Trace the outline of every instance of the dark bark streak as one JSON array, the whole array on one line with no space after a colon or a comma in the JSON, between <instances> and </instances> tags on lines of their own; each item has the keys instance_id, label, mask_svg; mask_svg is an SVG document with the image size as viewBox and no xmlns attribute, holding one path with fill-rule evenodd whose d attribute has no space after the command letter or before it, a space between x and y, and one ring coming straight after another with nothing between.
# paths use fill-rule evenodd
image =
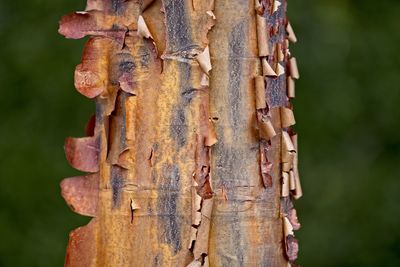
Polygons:
<instances>
[{"instance_id":1,"label":"dark bark streak","mask_svg":"<svg viewBox=\"0 0 400 267\"><path fill-rule=\"evenodd\" d=\"M114 164L118 164L118 158L125 149L126 151L126 113L125 102L129 94L123 91L119 91L116 102L115 109L110 116L111 120L110 127L110 134L109 143L110 149L108 155L108 159L110 163Z\"/></svg>"},{"instance_id":2,"label":"dark bark streak","mask_svg":"<svg viewBox=\"0 0 400 267\"><path fill-rule=\"evenodd\" d=\"M123 171L120 167L116 166L112 166L111 169L110 181L111 185L112 193L112 207L117 209L120 205L121 195L124 185L125 179L123 176Z\"/></svg>"},{"instance_id":3,"label":"dark bark streak","mask_svg":"<svg viewBox=\"0 0 400 267\"><path fill-rule=\"evenodd\" d=\"M193 98L195 97L197 89L193 88L191 82L191 66L189 63L181 62L177 62L179 70L179 88L180 92L179 97L179 101L173 111L171 119L171 125L170 127L171 135L177 144L178 148L182 148L187 142L187 134L188 130L186 114L189 106Z\"/></svg>"},{"instance_id":4,"label":"dark bark streak","mask_svg":"<svg viewBox=\"0 0 400 267\"><path fill-rule=\"evenodd\" d=\"M178 52L187 51L193 48L197 47L192 41L190 20L188 18L186 3L189 1L183 0L163 0L165 14L167 35L167 54L173 54Z\"/></svg>"},{"instance_id":5,"label":"dark bark streak","mask_svg":"<svg viewBox=\"0 0 400 267\"><path fill-rule=\"evenodd\" d=\"M124 3L128 1L124 0L111 0L110 3L110 8L112 12L118 15L122 15L125 8Z\"/></svg>"},{"instance_id":6,"label":"dark bark streak","mask_svg":"<svg viewBox=\"0 0 400 267\"><path fill-rule=\"evenodd\" d=\"M286 76L285 74L275 78L266 78L267 90L267 103L270 109L271 108L281 106L285 106L287 102L286 87Z\"/></svg>"},{"instance_id":7,"label":"dark bark streak","mask_svg":"<svg viewBox=\"0 0 400 267\"><path fill-rule=\"evenodd\" d=\"M166 243L171 246L175 254L182 249L181 239L180 218L177 212L177 208L179 200L180 180L180 175L178 166L171 164L165 164L162 169L161 179L159 182L159 188L158 209L160 213L163 218L160 220L158 220L158 227L161 231L160 238L160 242Z\"/></svg>"},{"instance_id":8,"label":"dark bark streak","mask_svg":"<svg viewBox=\"0 0 400 267\"><path fill-rule=\"evenodd\" d=\"M245 46L244 42L245 38L245 34L244 30L245 26L245 22L241 22L232 29L234 30L230 33L229 44L229 91L230 117L230 122L233 133L234 138L239 137L235 133L240 124L242 120L242 113L240 112L242 109L240 106L242 102L242 98L241 87L243 75L242 66L243 59Z\"/></svg>"}]
</instances>

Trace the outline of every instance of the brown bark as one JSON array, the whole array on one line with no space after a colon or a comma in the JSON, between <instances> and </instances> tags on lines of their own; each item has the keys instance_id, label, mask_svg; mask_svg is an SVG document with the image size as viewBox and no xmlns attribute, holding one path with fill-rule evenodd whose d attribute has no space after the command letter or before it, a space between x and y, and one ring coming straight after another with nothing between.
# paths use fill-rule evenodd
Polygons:
<instances>
[{"instance_id":1,"label":"brown bark","mask_svg":"<svg viewBox=\"0 0 400 267\"><path fill-rule=\"evenodd\" d=\"M292 231L300 228L291 199L301 197L301 191L297 166L297 136L291 128L294 120L290 98L294 96L294 80L299 77L295 60L288 52L288 39L295 41L294 33L286 18L286 1L252 0L158 0L152 1L88 0L86 11L67 15L61 21L59 32L68 38L80 38L91 35L85 47L81 63L75 69L75 85L78 92L96 101L96 118L88 126L89 137L66 139L65 149L68 160L73 167L91 173L83 177L68 178L61 183L63 197L75 212L93 217L90 223L71 232L65 266L288 266L296 261L298 244Z\"/></svg>"}]
</instances>

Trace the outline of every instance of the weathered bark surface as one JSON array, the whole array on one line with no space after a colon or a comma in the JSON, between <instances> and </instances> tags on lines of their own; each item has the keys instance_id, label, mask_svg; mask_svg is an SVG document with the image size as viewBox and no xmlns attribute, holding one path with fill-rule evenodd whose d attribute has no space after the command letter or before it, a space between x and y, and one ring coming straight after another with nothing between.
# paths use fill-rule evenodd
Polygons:
<instances>
[{"instance_id":1,"label":"weathered bark surface","mask_svg":"<svg viewBox=\"0 0 400 267\"><path fill-rule=\"evenodd\" d=\"M279 141L275 143L277 136L271 141L276 144L270 160L276 162L272 174L272 186L265 188L260 175L260 158L259 154L260 144L257 129L257 122L255 102L254 77L262 74L260 60L258 56L256 21L256 14L254 10L254 1L215 1L215 14L217 18L217 22L210 35L210 52L212 56L212 66L210 98L211 116L219 118L216 123L218 142L212 149L212 156L211 171L216 198L213 209L210 248L209 252L211 261L216 266L283 266L286 261L284 257L282 241L282 226L279 211L280 188L279 157ZM224 190L227 199L221 194Z\"/></svg>"},{"instance_id":2,"label":"weathered bark surface","mask_svg":"<svg viewBox=\"0 0 400 267\"><path fill-rule=\"evenodd\" d=\"M290 58L287 39L296 40L286 19L286 1L230 0L174 0L134 1L88 0L86 11L67 15L61 20L59 32L68 38L80 38L91 35L84 50L81 64L75 69L75 86L80 93L96 101L96 121L88 124L88 137L66 139L65 148L68 161L76 169L91 173L85 176L65 179L61 184L63 197L73 210L80 214L94 217L89 224L71 232L66 259L66 266L282 266L293 265L297 255L297 242L292 232L300 227L291 200L300 197L301 193L297 168L297 136L290 127L294 124L290 101L294 95L293 78L298 78L295 62Z\"/></svg>"}]
</instances>

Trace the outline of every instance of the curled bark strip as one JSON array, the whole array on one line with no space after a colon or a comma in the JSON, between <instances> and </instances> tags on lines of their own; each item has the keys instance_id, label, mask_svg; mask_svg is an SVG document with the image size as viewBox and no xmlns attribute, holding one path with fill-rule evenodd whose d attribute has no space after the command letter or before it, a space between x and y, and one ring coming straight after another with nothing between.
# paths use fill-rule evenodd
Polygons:
<instances>
[{"instance_id":1,"label":"curled bark strip","mask_svg":"<svg viewBox=\"0 0 400 267\"><path fill-rule=\"evenodd\" d=\"M201 215L201 220L198 226L196 240L194 241L193 252L195 260L196 261L204 262L204 256L208 254L208 247L211 215L213 202L212 197L211 199L203 199L200 211Z\"/></svg>"},{"instance_id":2,"label":"curled bark strip","mask_svg":"<svg viewBox=\"0 0 400 267\"><path fill-rule=\"evenodd\" d=\"M135 93L133 85L132 76L130 73L124 72L119 78L118 80L120 88L124 91L126 92L134 95Z\"/></svg>"},{"instance_id":3,"label":"curled bark strip","mask_svg":"<svg viewBox=\"0 0 400 267\"><path fill-rule=\"evenodd\" d=\"M277 12L280 6L281 6L281 2L276 0L274 0L273 3L272 13Z\"/></svg>"},{"instance_id":4,"label":"curled bark strip","mask_svg":"<svg viewBox=\"0 0 400 267\"><path fill-rule=\"evenodd\" d=\"M95 238L97 222L96 218L94 218L85 226L80 227L72 231L69 235L69 239L65 261L65 266L71 267L90 266L96 266L96 236Z\"/></svg>"},{"instance_id":5,"label":"curled bark strip","mask_svg":"<svg viewBox=\"0 0 400 267\"><path fill-rule=\"evenodd\" d=\"M256 109L262 109L266 108L266 104L265 85L265 81L263 76L256 76L255 79L255 86L256 104Z\"/></svg>"},{"instance_id":6,"label":"curled bark strip","mask_svg":"<svg viewBox=\"0 0 400 267\"><path fill-rule=\"evenodd\" d=\"M290 74L293 79L299 79L300 77L298 69L297 64L296 58L292 57L291 57L289 62L290 70Z\"/></svg>"},{"instance_id":7,"label":"curled bark strip","mask_svg":"<svg viewBox=\"0 0 400 267\"><path fill-rule=\"evenodd\" d=\"M288 163L291 165L293 162L294 156L296 152L295 148L289 135L286 131L283 131L282 134L282 163Z\"/></svg>"},{"instance_id":8,"label":"curled bark strip","mask_svg":"<svg viewBox=\"0 0 400 267\"><path fill-rule=\"evenodd\" d=\"M284 107L281 107L280 110L281 115L281 119L282 127L285 128L289 127L295 124L295 120L294 115L292 109Z\"/></svg>"},{"instance_id":9,"label":"curled bark strip","mask_svg":"<svg viewBox=\"0 0 400 267\"><path fill-rule=\"evenodd\" d=\"M72 13L63 17L60 22L59 33L63 35L67 38L76 39L80 39L88 35L97 36L102 36L111 38L116 40L120 43L122 43L126 32L127 32L127 26L129 25L119 26L119 22L116 17L104 15L102 12L94 10L86 12L78 12Z\"/></svg>"},{"instance_id":10,"label":"curled bark strip","mask_svg":"<svg viewBox=\"0 0 400 267\"><path fill-rule=\"evenodd\" d=\"M272 162L269 162L267 156L267 149L268 145L267 145L262 142L260 144L260 167L263 183L264 187L269 188L267 187L272 187L273 183L272 178Z\"/></svg>"},{"instance_id":11,"label":"curled bark strip","mask_svg":"<svg viewBox=\"0 0 400 267\"><path fill-rule=\"evenodd\" d=\"M263 75L266 76L271 77L275 77L279 76L277 74L268 62L267 58L262 58L262 63Z\"/></svg>"},{"instance_id":12,"label":"curled bark strip","mask_svg":"<svg viewBox=\"0 0 400 267\"><path fill-rule=\"evenodd\" d=\"M289 98L294 98L295 96L295 83L293 78L289 76L287 78L287 94Z\"/></svg>"},{"instance_id":13,"label":"curled bark strip","mask_svg":"<svg viewBox=\"0 0 400 267\"><path fill-rule=\"evenodd\" d=\"M278 77L285 74L285 68L279 63L277 64L276 65L276 71L275 69L276 74Z\"/></svg>"},{"instance_id":14,"label":"curled bark strip","mask_svg":"<svg viewBox=\"0 0 400 267\"><path fill-rule=\"evenodd\" d=\"M280 43L277 43L275 49L276 57L278 62L281 62L285 60L285 56L284 51L283 49L284 45Z\"/></svg>"},{"instance_id":15,"label":"curled bark strip","mask_svg":"<svg viewBox=\"0 0 400 267\"><path fill-rule=\"evenodd\" d=\"M210 147L214 145L218 142L217 137L214 126L213 122L209 119L208 122L208 129L207 133L205 137L205 141L204 142L205 146Z\"/></svg>"},{"instance_id":16,"label":"curled bark strip","mask_svg":"<svg viewBox=\"0 0 400 267\"><path fill-rule=\"evenodd\" d=\"M141 16L139 16L138 21L138 31L137 29L138 36L145 38L149 38L153 39L153 37L149 30L147 25L143 17Z\"/></svg>"},{"instance_id":17,"label":"curled bark strip","mask_svg":"<svg viewBox=\"0 0 400 267\"><path fill-rule=\"evenodd\" d=\"M201 103L199 113L198 131L196 145L196 155L195 153L196 168L194 174L194 180L196 183L197 193L204 199L212 198L213 192L211 188L210 173L210 147L217 143L217 138L213 123L210 119L209 108L209 100L208 87L203 87L206 93L202 95L201 99Z\"/></svg>"},{"instance_id":18,"label":"curled bark strip","mask_svg":"<svg viewBox=\"0 0 400 267\"><path fill-rule=\"evenodd\" d=\"M58 32L67 38L78 39L82 38L87 35L94 31L97 27L95 17L94 12L76 12L68 15L63 16L60 22L60 26Z\"/></svg>"},{"instance_id":19,"label":"curled bark strip","mask_svg":"<svg viewBox=\"0 0 400 267\"><path fill-rule=\"evenodd\" d=\"M85 46L83 53L81 64L77 65L75 72L75 79L74 83L77 90L83 95L89 98L93 98L103 93L107 89L108 81L108 72L106 64L108 60L108 53L104 53L111 45L111 41L107 39L97 37L89 39Z\"/></svg>"},{"instance_id":20,"label":"curled bark strip","mask_svg":"<svg viewBox=\"0 0 400 267\"><path fill-rule=\"evenodd\" d=\"M260 57L264 57L269 55L269 48L268 39L267 22L266 18L257 14L256 17L257 29L257 33L258 49L259 53L258 53Z\"/></svg>"},{"instance_id":21,"label":"curled bark strip","mask_svg":"<svg viewBox=\"0 0 400 267\"><path fill-rule=\"evenodd\" d=\"M210 58L209 47L207 46L204 50L204 51L197 55L196 58L200 66L204 72L205 73L208 75L209 72L212 68Z\"/></svg>"},{"instance_id":22,"label":"curled bark strip","mask_svg":"<svg viewBox=\"0 0 400 267\"><path fill-rule=\"evenodd\" d=\"M282 174L282 189L281 196L284 197L288 197L290 192L289 181L289 174L287 172L283 171Z\"/></svg>"},{"instance_id":23,"label":"curled bark strip","mask_svg":"<svg viewBox=\"0 0 400 267\"><path fill-rule=\"evenodd\" d=\"M293 262L297 259L298 255L299 248L297 239L292 235L290 235L286 237L286 255L289 261Z\"/></svg>"},{"instance_id":24,"label":"curled bark strip","mask_svg":"<svg viewBox=\"0 0 400 267\"><path fill-rule=\"evenodd\" d=\"M286 237L290 235L294 235L293 231L293 227L290 222L288 218L287 217L283 217L283 226L284 230L283 228L284 236Z\"/></svg>"},{"instance_id":25,"label":"curled bark strip","mask_svg":"<svg viewBox=\"0 0 400 267\"><path fill-rule=\"evenodd\" d=\"M208 266L208 258L206 257L208 253L208 246L210 230L211 217L212 213L213 199L211 198L206 199L199 196L194 189L192 192L192 219L191 236L189 245L189 249L193 250L194 260L187 266ZM197 184L193 179L194 185L198 185Z\"/></svg>"},{"instance_id":26,"label":"curled bark strip","mask_svg":"<svg viewBox=\"0 0 400 267\"><path fill-rule=\"evenodd\" d=\"M289 172L289 187L291 191L295 190L296 188L296 184L295 177L293 169L290 169Z\"/></svg>"},{"instance_id":27,"label":"curled bark strip","mask_svg":"<svg viewBox=\"0 0 400 267\"><path fill-rule=\"evenodd\" d=\"M64 199L74 212L78 213L82 215L89 216L93 217L96 216L97 203L99 190L99 177L98 173L82 176L67 178L62 181L60 185L61 187L61 193Z\"/></svg>"},{"instance_id":28,"label":"curled bark strip","mask_svg":"<svg viewBox=\"0 0 400 267\"><path fill-rule=\"evenodd\" d=\"M166 34L164 20L164 14L160 11L162 8L162 1L158 0L153 2L153 4L149 5L145 12L142 15L151 34L154 41L158 56L160 57L164 52L166 44L165 43L165 36Z\"/></svg>"},{"instance_id":29,"label":"curled bark strip","mask_svg":"<svg viewBox=\"0 0 400 267\"><path fill-rule=\"evenodd\" d=\"M99 95L103 92L104 88L104 86L101 81L99 76L95 73L90 71L90 70L84 68L82 64L80 64L76 67L75 72L75 85L78 91L84 95L90 98L93 98Z\"/></svg>"},{"instance_id":30,"label":"curled bark strip","mask_svg":"<svg viewBox=\"0 0 400 267\"><path fill-rule=\"evenodd\" d=\"M298 167L298 145L297 134L293 135L292 134L291 138L294 148L296 151L295 155L294 153L293 164L293 169L295 181L295 189L293 193L293 197L296 199L299 199L303 194L301 185L300 181L300 177Z\"/></svg>"},{"instance_id":31,"label":"curled bark strip","mask_svg":"<svg viewBox=\"0 0 400 267\"><path fill-rule=\"evenodd\" d=\"M260 136L262 139L269 140L275 136L276 134L276 132L271 122L270 118L266 117L262 117L261 121L259 122L259 126Z\"/></svg>"},{"instance_id":32,"label":"curled bark strip","mask_svg":"<svg viewBox=\"0 0 400 267\"><path fill-rule=\"evenodd\" d=\"M64 146L65 154L68 161L71 166L78 170L86 172L97 172L99 169L99 138L95 137L73 138L66 138Z\"/></svg>"},{"instance_id":33,"label":"curled bark strip","mask_svg":"<svg viewBox=\"0 0 400 267\"><path fill-rule=\"evenodd\" d=\"M286 30L288 35L287 39L288 37L288 40L294 43L298 42L297 41L297 39L292 27L289 21L286 28Z\"/></svg>"},{"instance_id":34,"label":"curled bark strip","mask_svg":"<svg viewBox=\"0 0 400 267\"><path fill-rule=\"evenodd\" d=\"M293 230L299 230L301 226L298 220L296 209L292 208L293 209L290 209L288 214L288 218L293 228Z\"/></svg>"}]
</instances>

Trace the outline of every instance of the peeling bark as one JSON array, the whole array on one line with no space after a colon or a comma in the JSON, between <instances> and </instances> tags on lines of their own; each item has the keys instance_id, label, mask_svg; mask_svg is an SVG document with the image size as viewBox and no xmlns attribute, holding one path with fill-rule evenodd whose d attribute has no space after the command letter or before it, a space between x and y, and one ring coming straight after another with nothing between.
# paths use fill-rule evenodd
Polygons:
<instances>
[{"instance_id":1,"label":"peeling bark","mask_svg":"<svg viewBox=\"0 0 400 267\"><path fill-rule=\"evenodd\" d=\"M69 14L61 19L59 32L66 37L75 39L90 36L83 53L82 61L75 70L75 87L80 93L96 102L96 115L87 125L87 138L66 138L65 149L67 159L74 168L92 174L65 179L61 184L62 194L69 206L77 213L94 217L89 224L71 232L65 266L290 266L297 259L298 244L293 231L300 228L291 199L302 195L297 165L297 136L292 128L295 122L290 99L294 97L294 80L299 78L296 61L288 51L288 40L297 41L292 28L286 18L286 0L240 0L183 0L125 1L88 0L86 11Z\"/></svg>"}]
</instances>

